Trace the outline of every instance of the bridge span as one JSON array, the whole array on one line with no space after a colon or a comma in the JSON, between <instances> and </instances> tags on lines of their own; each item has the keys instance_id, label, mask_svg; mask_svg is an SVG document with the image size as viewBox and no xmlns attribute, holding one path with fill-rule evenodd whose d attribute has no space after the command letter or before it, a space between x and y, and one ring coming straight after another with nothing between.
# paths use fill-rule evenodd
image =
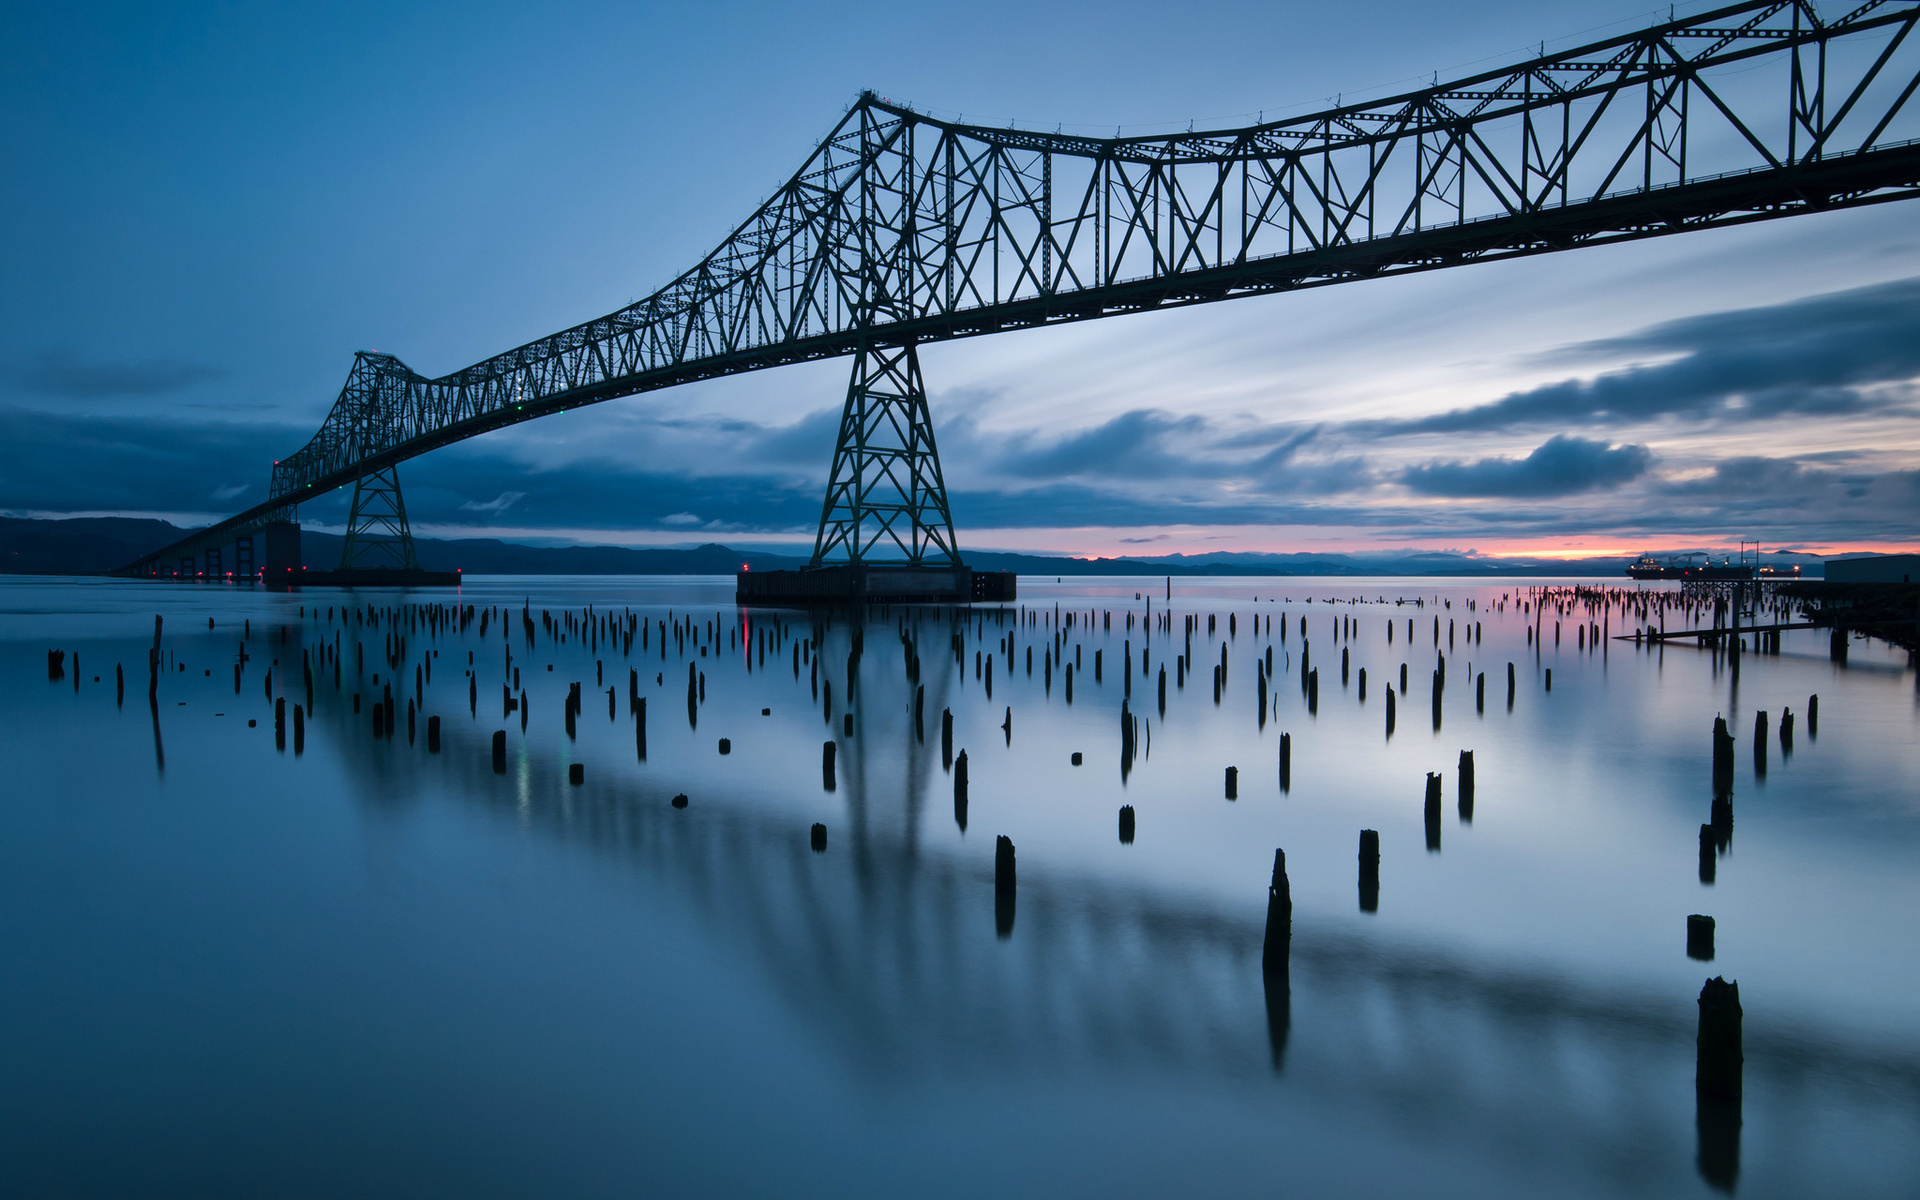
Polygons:
<instances>
[{"instance_id":1,"label":"bridge span","mask_svg":"<svg viewBox=\"0 0 1920 1200\"><path fill-rule=\"evenodd\" d=\"M359 352L331 412L309 443L273 465L268 500L122 568L139 577L220 577L224 546L255 576L254 536L267 533L266 575L298 571L297 506L351 484L354 488L341 572L417 569L397 472L399 463L454 442L572 408L712 378L844 355L854 359L811 565L863 572L871 564L963 570L916 349L921 343L1252 296L1906 199L1920 195L1920 121L1909 102L1920 83L1919 0L1869 0L1824 18L1810 0L1751 0L1399 95L1247 127L1105 139L944 121L864 92L793 176L704 260L653 294L625 308L434 379L390 355Z\"/></svg>"}]
</instances>

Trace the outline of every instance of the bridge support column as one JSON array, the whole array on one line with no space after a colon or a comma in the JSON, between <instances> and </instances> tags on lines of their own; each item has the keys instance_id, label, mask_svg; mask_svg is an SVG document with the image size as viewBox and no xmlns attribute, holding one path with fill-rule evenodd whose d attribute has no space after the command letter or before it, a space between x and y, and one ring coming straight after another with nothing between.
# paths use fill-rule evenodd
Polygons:
<instances>
[{"instance_id":1,"label":"bridge support column","mask_svg":"<svg viewBox=\"0 0 1920 1200\"><path fill-rule=\"evenodd\" d=\"M1009 572L972 572L960 559L915 345L885 346L863 340L856 352L813 555L803 571L743 572L737 576L736 600L741 604L810 605L845 603L964 603L1015 599L1015 577Z\"/></svg>"},{"instance_id":2,"label":"bridge support column","mask_svg":"<svg viewBox=\"0 0 1920 1200\"><path fill-rule=\"evenodd\" d=\"M819 567L842 554L850 564L902 559L914 566L957 567L961 565L915 345L879 346L863 341L855 356L811 567Z\"/></svg>"},{"instance_id":3,"label":"bridge support column","mask_svg":"<svg viewBox=\"0 0 1920 1200\"><path fill-rule=\"evenodd\" d=\"M205 574L210 579L217 581L223 577L223 568L222 549L219 545L208 548L204 553Z\"/></svg>"},{"instance_id":4,"label":"bridge support column","mask_svg":"<svg viewBox=\"0 0 1920 1200\"><path fill-rule=\"evenodd\" d=\"M234 545L234 576L237 581L252 581L259 575L254 554L254 540L252 534L236 538Z\"/></svg>"},{"instance_id":5,"label":"bridge support column","mask_svg":"<svg viewBox=\"0 0 1920 1200\"><path fill-rule=\"evenodd\" d=\"M303 567L301 548L301 527L297 523L283 520L269 523L261 531L264 547L263 580L271 585L283 587L297 582Z\"/></svg>"},{"instance_id":6,"label":"bridge support column","mask_svg":"<svg viewBox=\"0 0 1920 1200\"><path fill-rule=\"evenodd\" d=\"M356 482L349 520L342 549L340 572L371 571L418 571L419 567L395 466L388 466L363 477Z\"/></svg>"}]
</instances>

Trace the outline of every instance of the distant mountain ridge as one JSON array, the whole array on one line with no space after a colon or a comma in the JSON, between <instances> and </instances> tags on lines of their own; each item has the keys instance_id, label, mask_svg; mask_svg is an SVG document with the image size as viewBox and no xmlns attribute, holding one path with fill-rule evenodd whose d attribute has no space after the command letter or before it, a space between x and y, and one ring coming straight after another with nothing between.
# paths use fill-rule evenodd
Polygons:
<instances>
[{"instance_id":1,"label":"distant mountain ridge","mask_svg":"<svg viewBox=\"0 0 1920 1200\"><path fill-rule=\"evenodd\" d=\"M1488 557L1463 553L1408 550L1364 554L1219 552L1091 559L968 549L964 560L977 569L1012 571L1024 575L1123 575L1340 577L1381 575L1470 576L1549 575L1624 578L1625 559L1612 557L1571 560ZM533 546L492 539L414 539L422 568L480 575L729 575L745 567L754 570L794 569L806 564L805 556L736 549L715 542L688 549L637 548L601 545ZM105 574L190 532L158 519L120 518L33 519L0 517L0 574ZM303 560L312 569L331 569L339 563L341 536L309 531L302 538ZM1770 563L1801 563L1811 577L1819 577L1820 559L1786 553L1767 556Z\"/></svg>"}]
</instances>

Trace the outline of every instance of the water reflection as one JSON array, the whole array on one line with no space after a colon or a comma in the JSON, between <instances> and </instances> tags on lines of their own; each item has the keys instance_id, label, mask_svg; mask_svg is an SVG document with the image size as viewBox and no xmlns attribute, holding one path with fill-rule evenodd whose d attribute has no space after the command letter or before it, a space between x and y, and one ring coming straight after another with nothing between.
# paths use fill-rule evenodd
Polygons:
<instances>
[{"instance_id":1,"label":"water reflection","mask_svg":"<svg viewBox=\"0 0 1920 1200\"><path fill-rule=\"evenodd\" d=\"M1263 1113L1302 1104L1369 1144L1404 1148L1409 1191L1440 1161L1479 1184L1514 1165L1610 1193L1685 1194L1699 1186L1806 1192L1845 1178L1856 1192L1893 1191L1920 1166L1920 1047L1856 1021L1842 983L1819 1004L1786 1003L1781 972L1748 1004L1743 1105L1695 1092L1698 967L1676 988L1599 948L1622 922L1610 909L1581 913L1526 864L1610 876L1600 896L1683 883L1656 947L1664 958L1714 961L1712 923L1677 946L1680 917L1712 895L1729 974L1772 967L1754 954L1753 889L1784 877L1773 842L1796 777L1827 745L1787 762L1790 720L1776 700L1783 752L1763 793L1755 750L1723 767L1709 707L1655 717L1687 726L1684 751L1664 758L1597 717L1605 687L1653 709L1662 695L1625 680L1663 667L1653 650L1609 662L1606 643L1569 639L1554 703L1545 702L1543 649L1491 620L1449 655L1476 693L1445 692L1438 621L1430 661L1402 641L1381 657L1384 621L1341 613L1340 657L1360 670L1432 661L1435 707L1456 706L1437 737L1415 724L1380 752L1380 696L1272 687L1264 659L1289 672L1286 643L1191 628L1145 638L1140 628L1061 636L1070 626L996 626L991 615L879 613L862 627L786 619L793 659L756 636L776 619L753 613L739 649L709 635L705 660L688 644L689 732L663 721L649 758L639 695L621 718L562 704L575 678L602 681L598 654L525 653L527 684L493 732L447 640L438 684L398 676L427 719L447 713L438 754L374 732L348 698L391 694L393 654L361 678L295 692L314 742L299 771L338 766L345 790L318 795L288 765L275 784L318 810L344 797L371 827L468 830L645 881L693 915L701 943L747 963L768 1004L826 1050L834 1066L882 1097L952 1079L956 1111L990 1080L1092 1098L1128 1079ZM1545 765L1529 772L1508 721L1479 713L1478 679L1532 645L1518 710ZM1287 894L1285 952L1276 956L1276 861L1262 918L1258 885L1275 841L1284 841L1308 882ZM1828 884L1871 855L1801 837L1784 861ZM1618 761L1631 752L1600 822L1584 822L1559 790ZM1436 884L1526 877L1558 940L1528 939L1531 917L1505 893ZM1088 644L1071 715L1047 669L1074 663L1077 639ZM1127 684L1162 679L1174 667L1171 702L1133 707ZM1730 688L1711 697L1728 712L1724 736L1759 725ZM291 668L318 637L295 625L273 650ZM1234 669L1182 690L1197 663L1230 653ZM656 699L678 702L677 662L660 656ZM1821 1131L1809 1141L1751 1136L1741 1177L1742 1129ZM1630 802L1671 777L1672 812ZM1238 762L1241 798L1221 797L1221 766ZM1768 660L1755 660L1744 686L1767 697ZM1854 707L1832 708L1829 737L1845 738ZM1731 855L1734 795L1743 803L1742 854ZM1700 892L1686 859L1706 792L1698 845ZM288 701L293 669L281 669L266 702ZM1442 839L1449 766L1458 823ZM1004 674L988 700L987 651ZM158 703L150 704L156 760L162 763ZM1393 897L1380 914L1383 849ZM945 653L941 639L963 632L971 647ZM1903 826L1875 815L1903 852Z\"/></svg>"},{"instance_id":2,"label":"water reflection","mask_svg":"<svg viewBox=\"0 0 1920 1200\"><path fill-rule=\"evenodd\" d=\"M1411 1129L1437 1130L1495 1156L1520 1151L1629 1188L1663 1190L1671 1161L1692 1161L1714 1186L1731 1190L1739 1169L1740 1104L1700 1100L1692 1117L1668 1110L1650 1080L1691 1076L1696 1031L1684 1007L1658 997L1452 957L1411 945L1352 938L1314 920L1296 927L1285 971L1262 970L1265 931L1259 922L1092 878L1021 878L1017 929L1015 891L996 887L994 872L915 849L911 820L877 821L871 798L842 845L813 855L806 831L775 815L704 807L679 812L664 803L664 789L603 781L569 789L559 762L528 749L516 788L501 789L487 769L483 742L450 740L445 760L355 758L361 802L383 809L408 774L452 774L446 793L482 810L514 809L527 830L619 858L678 887L723 941L738 944L850 1066L883 1079L996 1063L1025 1073L1142 1067L1167 1076L1243 1075L1257 1061L1329 1105L1359 1106ZM1774 1123L1790 1126L1857 1110L1920 1132L1920 1056L1850 1042L1843 1032L1755 1023L1746 1036L1747 1093L1765 1096Z\"/></svg>"}]
</instances>

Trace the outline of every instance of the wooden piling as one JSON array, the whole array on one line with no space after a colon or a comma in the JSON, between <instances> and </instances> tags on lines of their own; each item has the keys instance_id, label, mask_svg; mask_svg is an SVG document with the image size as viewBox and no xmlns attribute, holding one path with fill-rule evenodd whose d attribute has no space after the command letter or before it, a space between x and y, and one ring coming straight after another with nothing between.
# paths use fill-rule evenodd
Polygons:
<instances>
[{"instance_id":1,"label":"wooden piling","mask_svg":"<svg viewBox=\"0 0 1920 1200\"><path fill-rule=\"evenodd\" d=\"M1687 916L1686 935L1686 952L1688 957L1700 961L1712 961L1715 956L1715 922L1712 916L1695 914Z\"/></svg>"},{"instance_id":2,"label":"wooden piling","mask_svg":"<svg viewBox=\"0 0 1920 1200\"><path fill-rule=\"evenodd\" d=\"M1462 750L1459 755L1458 766L1458 810L1461 821L1470 824L1473 818L1475 785L1475 767L1473 750Z\"/></svg>"},{"instance_id":3,"label":"wooden piling","mask_svg":"<svg viewBox=\"0 0 1920 1200\"><path fill-rule=\"evenodd\" d=\"M822 770L823 790L830 792L836 791L836 770L837 744L830 739L823 742L822 757Z\"/></svg>"},{"instance_id":4,"label":"wooden piling","mask_svg":"<svg viewBox=\"0 0 1920 1200\"><path fill-rule=\"evenodd\" d=\"M1696 1047L1696 1090L1699 1095L1718 1100L1739 1100L1743 1091L1742 1011L1737 983L1715 977L1706 981L1698 999L1699 1019Z\"/></svg>"},{"instance_id":5,"label":"wooden piling","mask_svg":"<svg viewBox=\"0 0 1920 1200\"><path fill-rule=\"evenodd\" d=\"M1439 852L1441 848L1441 817L1442 783L1440 774L1429 772L1426 777L1424 804L1424 818L1427 849L1431 852Z\"/></svg>"},{"instance_id":6,"label":"wooden piling","mask_svg":"<svg viewBox=\"0 0 1920 1200\"><path fill-rule=\"evenodd\" d=\"M1717 716L1714 722L1712 740L1713 749L1712 766L1712 784L1714 796L1726 796L1732 792L1734 765L1734 739L1729 731L1724 717Z\"/></svg>"},{"instance_id":7,"label":"wooden piling","mask_svg":"<svg viewBox=\"0 0 1920 1200\"><path fill-rule=\"evenodd\" d=\"M827 848L827 827L822 823L816 823L811 825L810 834L810 841L811 849L816 853L824 853Z\"/></svg>"},{"instance_id":8,"label":"wooden piling","mask_svg":"<svg viewBox=\"0 0 1920 1200\"><path fill-rule=\"evenodd\" d=\"M492 737L491 755L493 771L497 774L504 774L506 770L506 745L507 735L505 730L496 730Z\"/></svg>"},{"instance_id":9,"label":"wooden piling","mask_svg":"<svg viewBox=\"0 0 1920 1200\"><path fill-rule=\"evenodd\" d=\"M1119 841L1123 844L1132 844L1135 839L1135 811L1132 805L1126 805L1121 807L1119 811L1118 826Z\"/></svg>"},{"instance_id":10,"label":"wooden piling","mask_svg":"<svg viewBox=\"0 0 1920 1200\"><path fill-rule=\"evenodd\" d=\"M1269 889L1262 961L1263 972L1268 975L1283 975L1288 973L1290 956L1292 905L1283 849L1276 848Z\"/></svg>"},{"instance_id":11,"label":"wooden piling","mask_svg":"<svg viewBox=\"0 0 1920 1200\"><path fill-rule=\"evenodd\" d=\"M568 774L569 784L577 786L584 783L584 769L583 764L577 762L569 764Z\"/></svg>"},{"instance_id":12,"label":"wooden piling","mask_svg":"<svg viewBox=\"0 0 1920 1200\"><path fill-rule=\"evenodd\" d=\"M1237 791L1238 773L1236 767L1230 766L1225 768L1225 799L1230 800L1237 800Z\"/></svg>"},{"instance_id":13,"label":"wooden piling","mask_svg":"<svg viewBox=\"0 0 1920 1200\"><path fill-rule=\"evenodd\" d=\"M1359 835L1358 878L1361 912L1377 912L1379 884L1380 848L1378 831L1363 828Z\"/></svg>"}]
</instances>

